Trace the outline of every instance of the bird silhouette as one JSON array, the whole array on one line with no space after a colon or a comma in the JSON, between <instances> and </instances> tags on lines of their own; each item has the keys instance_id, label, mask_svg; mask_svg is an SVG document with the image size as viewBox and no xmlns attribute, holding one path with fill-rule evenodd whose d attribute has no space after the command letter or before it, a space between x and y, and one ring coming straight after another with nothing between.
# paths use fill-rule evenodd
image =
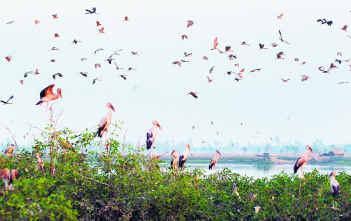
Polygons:
<instances>
[{"instance_id":1,"label":"bird silhouette","mask_svg":"<svg viewBox=\"0 0 351 221\"><path fill-rule=\"evenodd\" d=\"M91 9L85 9L85 13L86 12L85 14L98 14L95 12L97 12L96 7L92 7Z\"/></svg>"},{"instance_id":2,"label":"bird silhouette","mask_svg":"<svg viewBox=\"0 0 351 221\"><path fill-rule=\"evenodd\" d=\"M14 99L14 95L12 95L6 100L0 100L0 102L4 104L5 105L12 104L14 104L9 102L12 101Z\"/></svg>"}]
</instances>

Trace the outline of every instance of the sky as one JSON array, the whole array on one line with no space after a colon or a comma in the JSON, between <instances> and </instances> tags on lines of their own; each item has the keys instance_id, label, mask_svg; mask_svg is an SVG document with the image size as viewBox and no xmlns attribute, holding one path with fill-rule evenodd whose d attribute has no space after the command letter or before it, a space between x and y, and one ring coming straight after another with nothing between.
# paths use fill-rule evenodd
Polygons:
<instances>
[{"instance_id":1,"label":"sky","mask_svg":"<svg viewBox=\"0 0 351 221\"><path fill-rule=\"evenodd\" d=\"M323 74L318 71L318 66L327 66L337 58L337 52L342 52L342 59L350 58L351 38L347 37L351 33L342 31L341 27L351 21L351 1L333 1L228 1L224 0L210 1L160 1L156 0L144 1L131 0L127 1L39 1L32 2L15 0L4 3L0 20L2 39L0 46L0 98L4 99L13 94L15 98L13 105L0 106L0 141L7 143L10 136L5 127L9 127L21 144L29 144L39 130L29 130L31 124L43 128L49 118L45 108L34 105L38 100L40 91L53 82L62 89L63 98L54 104L55 111L63 114L58 127L69 127L76 131L95 128L106 112L105 104L110 101L118 109L112 119L123 122L123 132L130 143L144 142L145 133L151 126L151 121L157 118L163 127L158 142L189 142L198 147L203 140L213 144L237 143L241 145L298 142L306 144L319 140L327 144L340 144L351 143L350 131L351 125L349 94L351 84L336 84L340 81L351 81L350 62L344 62L329 74ZM232 62L215 50L210 51L214 37L219 38L219 49L229 44L238 58ZM118 49L123 49L115 60L125 70L117 71L104 60ZM179 67L171 63L182 57L184 52L192 52L191 61ZM228 76L226 71L237 71L245 67L244 79L239 82L234 81L234 75ZM27 77L22 86L19 82L25 72L39 68L40 75ZM326 18L334 21L331 27L315 22L319 18ZM97 7L98 15L86 15L84 9ZM214 82L208 83L206 77L211 66L215 66L212 76ZM97 19L105 28L105 34L98 33L96 25ZM278 29L282 32L289 45L279 42ZM63 73L64 78L53 80L51 75L57 72ZM285 60L277 60L275 54L284 50ZM197 91L199 98L195 99L186 94L190 91ZM259 51L257 43L264 43L269 49ZM310 79L304 82L300 81L302 74L310 75ZM186 29L186 23L189 19L194 21L194 25ZM79 75L81 71L90 73L87 79ZM307 64L302 65L294 61L295 56ZM260 72L248 73L253 68L262 68ZM188 34L189 40L181 40L181 34ZM102 80L93 85L91 80L97 77ZM72 44L73 39L82 40L77 46ZM11 55L13 61L7 62L3 57ZM95 70L94 63L101 63L102 68ZM289 83L283 83L280 78L290 78ZM273 42L280 44L275 49L269 45ZM241 41L245 41L251 46L240 46ZM120 74L127 74L127 80L121 79ZM52 19L51 14L58 14L59 19ZM285 13L281 20L276 18L280 13ZM98 48L105 48L102 52L93 53ZM138 51L138 56L131 55L130 51ZM54 45L60 51L49 51ZM136 71L125 71L130 65ZM54 33L60 33L60 38L53 38ZM208 62L201 58L205 55L209 57ZM124 16L130 17L128 22L123 21ZM41 20L39 24L34 24L35 19ZM4 24L13 19L14 24ZM25 132L34 135L24 137ZM233 66L239 62L239 68ZM87 61L80 61L85 56ZM49 59L56 59L54 64Z\"/></svg>"}]
</instances>

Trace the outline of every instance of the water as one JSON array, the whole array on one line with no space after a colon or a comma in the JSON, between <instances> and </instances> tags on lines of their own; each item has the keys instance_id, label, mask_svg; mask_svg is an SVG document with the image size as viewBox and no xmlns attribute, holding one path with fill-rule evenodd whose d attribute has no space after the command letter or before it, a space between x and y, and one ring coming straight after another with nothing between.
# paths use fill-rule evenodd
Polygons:
<instances>
[{"instance_id":1,"label":"water","mask_svg":"<svg viewBox=\"0 0 351 221\"><path fill-rule=\"evenodd\" d=\"M210 171L207 169L211 158L189 158L186 164L186 168L190 170L195 168L202 169L208 174L214 173L225 168L227 168L236 173L243 175L250 176L255 178L266 177L271 177L282 172L289 174L293 174L293 166L295 162L295 159L283 159L286 161L283 163L273 163L272 161L254 158L242 158L228 159L220 160L216 166L215 170ZM304 169L304 172L309 172L316 169L323 174L327 174L334 170L338 172L344 171L351 175L351 158L337 157L328 159L328 161L312 161L307 164ZM164 168L169 167L170 161L169 159L165 159L160 165Z\"/></svg>"}]
</instances>

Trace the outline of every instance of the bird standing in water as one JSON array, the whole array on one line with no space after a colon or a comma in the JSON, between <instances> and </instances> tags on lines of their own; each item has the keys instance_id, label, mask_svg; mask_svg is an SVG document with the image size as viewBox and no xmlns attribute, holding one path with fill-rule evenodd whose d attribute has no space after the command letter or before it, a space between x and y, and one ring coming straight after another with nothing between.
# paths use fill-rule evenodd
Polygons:
<instances>
[{"instance_id":1,"label":"bird standing in water","mask_svg":"<svg viewBox=\"0 0 351 221\"><path fill-rule=\"evenodd\" d=\"M108 110L107 114L106 115L101 121L98 127L98 129L96 135L100 137L100 138L107 134L109 128L112 120L112 113L115 112L115 108L114 107L111 103L107 103L106 106ZM106 150L108 154L109 149L109 145L106 141Z\"/></svg>"},{"instance_id":2,"label":"bird standing in water","mask_svg":"<svg viewBox=\"0 0 351 221\"><path fill-rule=\"evenodd\" d=\"M213 157L210 162L209 166L209 170L212 170L214 168L218 161L221 157L222 156L219 150L216 150L216 151Z\"/></svg>"}]
</instances>

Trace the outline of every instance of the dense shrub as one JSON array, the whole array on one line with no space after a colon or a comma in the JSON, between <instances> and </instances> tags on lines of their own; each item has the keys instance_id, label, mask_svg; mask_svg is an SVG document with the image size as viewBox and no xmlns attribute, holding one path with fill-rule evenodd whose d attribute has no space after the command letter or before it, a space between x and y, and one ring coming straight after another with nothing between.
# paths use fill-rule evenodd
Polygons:
<instances>
[{"instance_id":1,"label":"dense shrub","mask_svg":"<svg viewBox=\"0 0 351 221\"><path fill-rule=\"evenodd\" d=\"M51 141L47 143L44 138L37 141L33 152L17 151L15 158L0 157L0 168L16 168L20 170L20 178L14 182L14 191L0 192L0 220L351 220L351 176L345 173L338 174L337 178L341 186L341 194L336 197L331 196L328 176L320 174L316 171L306 174L304 179L282 173L271 178L254 179L236 174L227 169L211 175L205 175L201 170L187 171L160 171L158 160L148 160L139 149L131 147L122 147L116 139L110 139L110 154L105 154L104 150L96 151L89 151L88 145L103 145L96 142L93 134L86 131L80 134L73 134L70 130L66 130L59 136L67 142L71 144L76 148L62 147L62 143ZM44 155L46 170L44 174L38 169L34 155L37 151ZM54 158L56 172L54 176L49 173L50 157ZM54 146L55 154L47 152L50 145ZM260 207L259 212L255 213L255 207ZM233 190L233 186L237 187L238 194Z\"/></svg>"}]
</instances>

